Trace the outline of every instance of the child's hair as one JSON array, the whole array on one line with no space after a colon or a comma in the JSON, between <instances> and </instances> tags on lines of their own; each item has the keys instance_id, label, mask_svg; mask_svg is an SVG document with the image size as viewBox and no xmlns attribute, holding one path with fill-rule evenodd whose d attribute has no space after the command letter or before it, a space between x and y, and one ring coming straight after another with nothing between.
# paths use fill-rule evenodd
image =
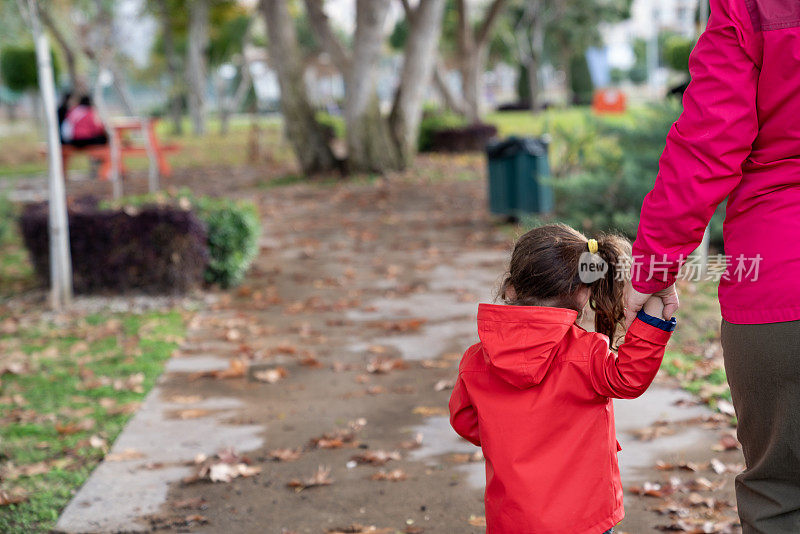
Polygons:
<instances>
[{"instance_id":1,"label":"child's hair","mask_svg":"<svg viewBox=\"0 0 800 534\"><path fill-rule=\"evenodd\" d=\"M597 238L597 253L609 267L602 277L591 283L584 283L579 276L581 254L589 252L588 240L583 234L564 224L547 224L533 229L519 238L514 247L508 271L501 286L499 296L506 304L517 305L562 307L581 312L583 304L577 300L577 290L584 286L590 289L589 305L595 313L595 330L608 336L613 345L615 331L624 318L624 289L627 276L625 259L630 256L630 242L623 237L611 234L600 234Z\"/></svg>"}]
</instances>

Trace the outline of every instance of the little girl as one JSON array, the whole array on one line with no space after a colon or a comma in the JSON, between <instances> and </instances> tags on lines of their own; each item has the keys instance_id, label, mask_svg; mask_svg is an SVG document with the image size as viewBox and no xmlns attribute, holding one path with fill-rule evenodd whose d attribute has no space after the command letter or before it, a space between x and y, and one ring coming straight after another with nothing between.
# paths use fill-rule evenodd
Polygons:
<instances>
[{"instance_id":1,"label":"little girl","mask_svg":"<svg viewBox=\"0 0 800 534\"><path fill-rule=\"evenodd\" d=\"M592 241L566 225L547 225L530 231L517 241L500 295L506 305L480 304L478 312L479 343L466 350L460 365L459 376L450 401L451 424L458 434L482 448L486 461L485 508L488 534L605 534L624 517L623 494L618 466L612 398L635 398L643 393L655 377L676 320L663 321L660 299L651 298L628 330L617 355L609 349L624 316L622 272L630 245L624 238L608 234ZM588 302L595 315L595 332L588 332L576 324Z\"/></svg>"}]
</instances>

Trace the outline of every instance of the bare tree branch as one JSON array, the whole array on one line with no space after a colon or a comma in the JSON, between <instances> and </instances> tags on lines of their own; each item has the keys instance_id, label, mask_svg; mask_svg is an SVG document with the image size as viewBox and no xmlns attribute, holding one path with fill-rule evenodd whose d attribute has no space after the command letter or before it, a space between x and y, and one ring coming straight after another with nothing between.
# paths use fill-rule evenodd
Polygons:
<instances>
[{"instance_id":1,"label":"bare tree branch","mask_svg":"<svg viewBox=\"0 0 800 534\"><path fill-rule=\"evenodd\" d=\"M407 18L409 19L409 22L411 22L415 15L415 11L410 4L409 0L400 0Z\"/></svg>"},{"instance_id":2,"label":"bare tree branch","mask_svg":"<svg viewBox=\"0 0 800 534\"><path fill-rule=\"evenodd\" d=\"M347 51L333 31L328 17L324 10L324 0L305 0L306 11L311 25L322 46L331 56L334 63L341 72L345 73L349 70L351 59Z\"/></svg>"},{"instance_id":3,"label":"bare tree branch","mask_svg":"<svg viewBox=\"0 0 800 534\"><path fill-rule=\"evenodd\" d=\"M476 34L476 41L479 47L480 46L486 43L491 33L492 29L502 10L505 6L505 0L494 0L486 14Z\"/></svg>"},{"instance_id":4,"label":"bare tree branch","mask_svg":"<svg viewBox=\"0 0 800 534\"><path fill-rule=\"evenodd\" d=\"M434 68L433 77L433 81L443 100L445 107L458 114L465 114L466 112L463 104L453 93L445 80L443 71L444 67L438 59Z\"/></svg>"}]
</instances>

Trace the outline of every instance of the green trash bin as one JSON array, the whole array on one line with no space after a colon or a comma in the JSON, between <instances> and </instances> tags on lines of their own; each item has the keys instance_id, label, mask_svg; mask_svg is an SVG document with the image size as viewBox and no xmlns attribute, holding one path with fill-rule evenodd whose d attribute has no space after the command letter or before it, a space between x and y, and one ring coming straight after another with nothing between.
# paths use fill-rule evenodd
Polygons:
<instances>
[{"instance_id":1,"label":"green trash bin","mask_svg":"<svg viewBox=\"0 0 800 534\"><path fill-rule=\"evenodd\" d=\"M553 188L544 179L549 178L548 147L544 140L533 138L510 137L507 139L491 143L486 148L488 163L489 206L491 213L517 218L527 214L547 214L553 211Z\"/></svg>"}]
</instances>

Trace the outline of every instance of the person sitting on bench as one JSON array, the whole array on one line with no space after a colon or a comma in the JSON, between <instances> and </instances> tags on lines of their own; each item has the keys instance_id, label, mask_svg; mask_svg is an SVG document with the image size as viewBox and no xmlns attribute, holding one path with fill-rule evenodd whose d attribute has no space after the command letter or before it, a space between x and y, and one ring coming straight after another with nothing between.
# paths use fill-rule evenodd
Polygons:
<instances>
[{"instance_id":1,"label":"person sitting on bench","mask_svg":"<svg viewBox=\"0 0 800 534\"><path fill-rule=\"evenodd\" d=\"M93 106L90 96L82 96L78 105L69 110L61 126L62 142L79 148L95 145L104 145L108 143L108 136L96 110Z\"/></svg>"}]
</instances>

